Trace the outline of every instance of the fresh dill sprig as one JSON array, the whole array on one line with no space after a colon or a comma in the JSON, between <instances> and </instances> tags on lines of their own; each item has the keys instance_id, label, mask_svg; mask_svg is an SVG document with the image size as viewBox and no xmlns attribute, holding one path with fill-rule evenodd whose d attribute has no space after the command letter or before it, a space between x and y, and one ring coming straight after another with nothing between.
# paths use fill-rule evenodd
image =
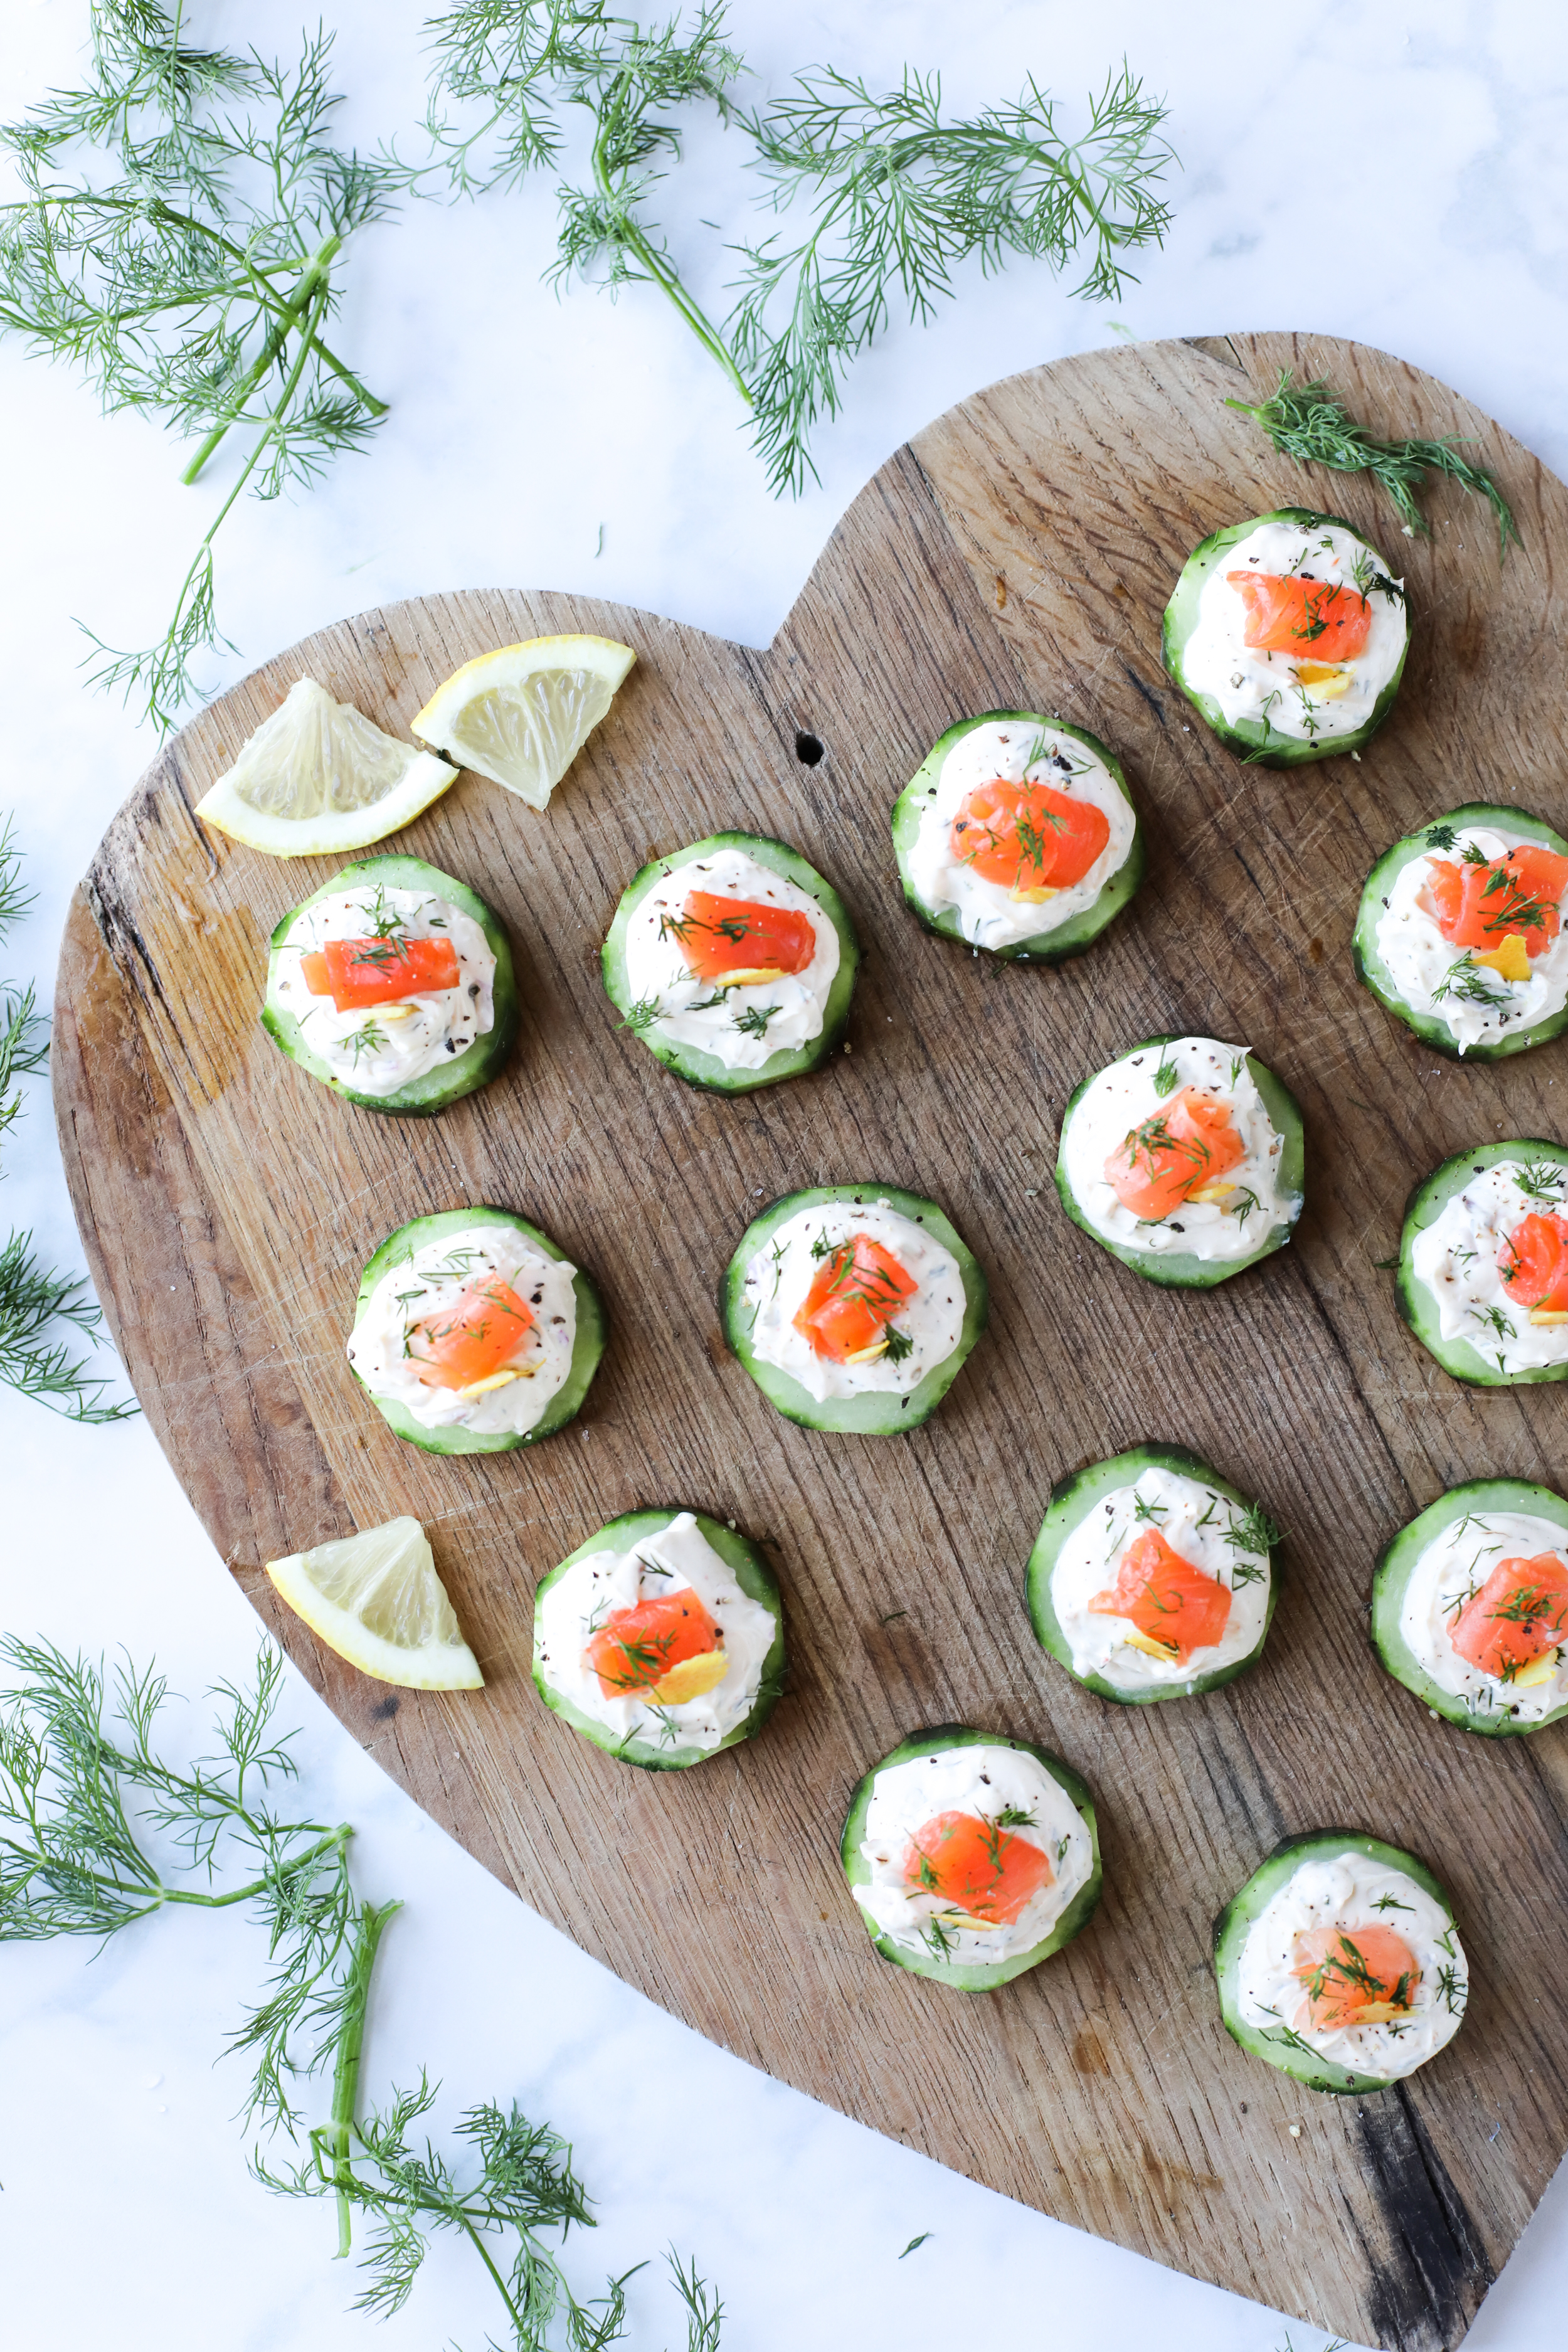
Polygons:
<instances>
[{"instance_id":1,"label":"fresh dill sprig","mask_svg":"<svg viewBox=\"0 0 1568 2352\"><path fill-rule=\"evenodd\" d=\"M637 1000L629 1007L619 1025L634 1034L640 1034L652 1025L661 1017L662 1010L661 999L657 995L649 995Z\"/></svg>"},{"instance_id":2,"label":"fresh dill sprig","mask_svg":"<svg viewBox=\"0 0 1568 2352\"><path fill-rule=\"evenodd\" d=\"M1257 405L1228 398L1226 404L1253 417L1280 453L1301 464L1319 464L1345 473L1368 472L1390 498L1411 535L1429 536L1429 527L1415 495L1430 474L1447 478L1489 502L1499 530L1500 564L1511 543L1521 543L1512 513L1493 474L1459 455L1455 436L1436 440L1412 437L1383 441L1352 421L1339 398L1321 381L1297 386L1286 368L1271 397Z\"/></svg>"},{"instance_id":3,"label":"fresh dill sprig","mask_svg":"<svg viewBox=\"0 0 1568 2352\"><path fill-rule=\"evenodd\" d=\"M323 339L340 298L340 257L354 232L385 215L406 176L392 158L369 159L331 143L331 35L306 36L294 66L190 45L181 17L153 0L92 0L89 68L80 89L54 93L22 121L0 129L23 193L0 209L0 323L39 352L79 367L107 410L134 408L198 445L181 478L194 484L229 433L244 436L246 454L181 583L167 631L155 646L125 654L87 631L97 656L91 682L136 700L162 730L199 691L195 665L226 645L216 619L214 540L243 489L267 500L315 480L337 454L361 446L386 409Z\"/></svg>"},{"instance_id":4,"label":"fresh dill sprig","mask_svg":"<svg viewBox=\"0 0 1568 2352\"><path fill-rule=\"evenodd\" d=\"M1447 970L1430 993L1435 1005L1449 1000L1473 1003L1486 1010L1498 1010L1511 1003L1511 992L1508 984L1494 977L1489 969L1478 966L1468 950Z\"/></svg>"},{"instance_id":5,"label":"fresh dill sprig","mask_svg":"<svg viewBox=\"0 0 1568 2352\"><path fill-rule=\"evenodd\" d=\"M1238 1553L1264 1556L1283 1541L1283 1531L1261 1505L1253 1502L1242 1509L1233 1504L1231 1523L1222 1539Z\"/></svg>"}]
</instances>

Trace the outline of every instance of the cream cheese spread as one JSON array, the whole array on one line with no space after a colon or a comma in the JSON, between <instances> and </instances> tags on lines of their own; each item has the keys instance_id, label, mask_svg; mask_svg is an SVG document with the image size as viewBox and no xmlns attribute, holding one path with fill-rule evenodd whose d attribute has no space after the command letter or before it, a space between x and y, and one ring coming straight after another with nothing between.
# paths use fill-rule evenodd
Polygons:
<instances>
[{"instance_id":1,"label":"cream cheese spread","mask_svg":"<svg viewBox=\"0 0 1568 2352\"><path fill-rule=\"evenodd\" d=\"M711 1055L727 1069L759 1069L776 1054L804 1047L823 1032L826 1005L841 960L837 931L829 917L805 890L734 846L684 863L671 863L630 915L624 940L626 982L634 1004L648 1016L637 1024L676 1045ZM687 964L674 929L693 890L724 898L764 903L807 916L816 936L815 954L804 971L773 981L726 988L696 978Z\"/></svg>"},{"instance_id":2,"label":"cream cheese spread","mask_svg":"<svg viewBox=\"0 0 1568 2352\"><path fill-rule=\"evenodd\" d=\"M267 1003L298 1022L304 1045L353 1092L384 1098L454 1059L493 1026L494 959L480 925L461 909L430 894L364 883L328 897L300 910L275 957L267 989ZM457 953L459 978L454 987L418 993L392 1003L338 1012L330 994L313 994L304 983L301 959L334 940L448 940Z\"/></svg>"},{"instance_id":3,"label":"cream cheese spread","mask_svg":"<svg viewBox=\"0 0 1568 2352\"><path fill-rule=\"evenodd\" d=\"M1533 1163L1521 1160L1481 1164L1461 1191L1449 1197L1437 1217L1415 1235L1411 1251L1411 1272L1434 1298L1440 1338L1467 1340L1489 1364L1505 1375L1568 1363L1568 1324L1537 1325L1506 1289L1499 1260L1507 1239L1530 1213L1563 1214L1565 1170L1555 1161Z\"/></svg>"},{"instance_id":4,"label":"cream cheese spread","mask_svg":"<svg viewBox=\"0 0 1568 2352\"><path fill-rule=\"evenodd\" d=\"M756 1359L786 1373L818 1402L874 1392L909 1394L957 1348L963 1330L967 1301L960 1266L943 1244L868 1190L860 1202L828 1202L803 1209L779 1227L745 1268L742 1295L752 1310L751 1346ZM864 1363L841 1363L819 1355L794 1322L829 1251L864 1234L886 1249L918 1286L890 1321L889 1329L908 1343Z\"/></svg>"},{"instance_id":5,"label":"cream cheese spread","mask_svg":"<svg viewBox=\"0 0 1568 2352\"><path fill-rule=\"evenodd\" d=\"M1469 1046L1494 1043L1509 1030L1528 1029L1559 1013L1568 1002L1568 931L1563 931L1530 961L1528 978L1512 982L1489 967L1474 964L1471 954L1443 937L1428 891L1429 859L1414 856L1395 875L1374 933L1376 949L1397 992L1416 1013L1440 1020L1453 1035L1461 1056ZM1538 846L1531 836L1503 833L1493 827L1454 827L1453 847L1431 854L1457 863L1470 847L1492 863L1520 845Z\"/></svg>"},{"instance_id":6,"label":"cream cheese spread","mask_svg":"<svg viewBox=\"0 0 1568 2352\"><path fill-rule=\"evenodd\" d=\"M524 1434L537 1424L569 1373L577 1334L574 1265L542 1255L516 1226L486 1223L425 1243L381 1276L347 1342L348 1360L373 1396L400 1405L419 1425L433 1430L460 1427L479 1434ZM531 1308L534 1319L509 1366L515 1378L474 1396L423 1382L408 1352L408 1334L414 1326L454 1310L469 1286L498 1275Z\"/></svg>"},{"instance_id":7,"label":"cream cheese spread","mask_svg":"<svg viewBox=\"0 0 1568 2352\"><path fill-rule=\"evenodd\" d=\"M1450 1636L1461 1609L1504 1559L1536 1559L1546 1553L1568 1562L1568 1531L1554 1522L1520 1513L1500 1511L1467 1515L1443 1529L1421 1553L1411 1570L1402 1602L1399 1629L1402 1639L1433 1684L1465 1701L1468 1712L1483 1720L1505 1716L1525 1723L1535 1722L1568 1704L1568 1644L1557 1650L1555 1669L1548 1681L1519 1687L1472 1664L1455 1649Z\"/></svg>"},{"instance_id":8,"label":"cream cheese spread","mask_svg":"<svg viewBox=\"0 0 1568 2352\"><path fill-rule=\"evenodd\" d=\"M1258 1529L1228 1497L1195 1479L1152 1465L1141 1470L1135 1483L1105 1496L1063 1541L1051 1578L1050 1599L1058 1622L1071 1650L1074 1673L1093 1675L1126 1690L1183 1685L1237 1663L1256 1649L1267 1622L1271 1574L1267 1549L1254 1549ZM1118 1564L1130 1545L1153 1528L1173 1550L1231 1593L1229 1615L1220 1642L1193 1652L1185 1663L1152 1656L1128 1643L1128 1621L1089 1610L1092 1598L1115 1585Z\"/></svg>"},{"instance_id":9,"label":"cream cheese spread","mask_svg":"<svg viewBox=\"0 0 1568 2352\"><path fill-rule=\"evenodd\" d=\"M1058 732L1048 719L1010 719L973 728L951 748L921 810L919 828L907 859L910 882L928 912L935 917L956 911L963 937L973 944L994 951L1052 931L1089 908L1129 855L1136 830L1133 812L1112 775L1089 747L1074 735ZM995 781L1037 783L1091 803L1101 811L1110 825L1107 845L1081 879L1038 904L1015 898L1007 886L982 877L952 852L952 827L966 796L978 787Z\"/></svg>"}]
</instances>

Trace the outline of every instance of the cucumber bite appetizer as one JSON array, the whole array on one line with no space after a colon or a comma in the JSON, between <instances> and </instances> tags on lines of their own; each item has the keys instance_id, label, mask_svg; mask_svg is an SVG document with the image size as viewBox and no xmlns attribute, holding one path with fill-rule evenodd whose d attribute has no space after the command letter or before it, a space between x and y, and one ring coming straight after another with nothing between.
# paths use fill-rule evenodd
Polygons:
<instances>
[{"instance_id":1,"label":"cucumber bite appetizer","mask_svg":"<svg viewBox=\"0 0 1568 2352\"><path fill-rule=\"evenodd\" d=\"M729 832L646 865L622 896L602 953L605 988L623 1022L668 1068L694 1086L737 1095L805 1074L820 1065L843 1037L858 966L858 944L844 903L830 885L788 845L766 837Z\"/></svg>"},{"instance_id":2,"label":"cucumber bite appetizer","mask_svg":"<svg viewBox=\"0 0 1568 2352\"><path fill-rule=\"evenodd\" d=\"M1562 904L1568 883L1568 841L1542 821L1518 810L1470 803L1395 844L1374 866L1363 893L1353 944L1357 973L1381 1003L1426 1043L1448 1055L1491 1061L1546 1042L1568 1027L1568 938L1562 929Z\"/></svg>"},{"instance_id":3,"label":"cucumber bite appetizer","mask_svg":"<svg viewBox=\"0 0 1568 2352\"><path fill-rule=\"evenodd\" d=\"M1443 2049L1463 2024L1468 1971L1449 1900L1440 1883L1419 1859L1377 1839L1331 1829L1289 1839L1279 1844L1226 1906L1215 1923L1215 1961L1223 2021L1241 2047L1311 2088L1339 2094L1366 2093L1408 2076Z\"/></svg>"},{"instance_id":4,"label":"cucumber bite appetizer","mask_svg":"<svg viewBox=\"0 0 1568 2352\"><path fill-rule=\"evenodd\" d=\"M939 1208L931 1200L868 1182L806 1191L776 1201L750 1225L730 1264L720 1297L727 1343L772 1403L788 1418L811 1428L840 1433L899 1434L925 1422L951 1386L988 1319L988 1291L984 1273Z\"/></svg>"},{"instance_id":5,"label":"cucumber bite appetizer","mask_svg":"<svg viewBox=\"0 0 1568 2352\"><path fill-rule=\"evenodd\" d=\"M1164 616L1163 647L1166 670L1217 737L1249 762L1283 767L1360 749L1386 718L1397 691L1409 640L1405 589L1380 554L1343 520L1292 507L1228 526L1201 542L1184 566Z\"/></svg>"},{"instance_id":6,"label":"cucumber bite appetizer","mask_svg":"<svg viewBox=\"0 0 1568 2352\"><path fill-rule=\"evenodd\" d=\"M1548 1488L1510 1479L1470 1481L1445 1493L1396 1535L1380 1558L1373 1583L1372 1640L1388 1672L1436 1712L1467 1729L1492 1737L1528 1734L1568 1713L1568 1502Z\"/></svg>"},{"instance_id":7,"label":"cucumber bite appetizer","mask_svg":"<svg viewBox=\"0 0 1568 2352\"><path fill-rule=\"evenodd\" d=\"M1144 853L1140 825L1121 767L1098 738L1058 719L1030 713L993 711L947 729L895 805L891 829L905 898L927 929L1005 958L1055 961L1087 949L1131 898L1144 876Z\"/></svg>"},{"instance_id":8,"label":"cucumber bite appetizer","mask_svg":"<svg viewBox=\"0 0 1568 2352\"><path fill-rule=\"evenodd\" d=\"M1304 1150L1300 1110L1292 1095L1247 1049L1206 1038L1167 1035L1147 1039L1079 1087L1067 1104L1058 1145L1055 1179L1067 1214L1110 1253L1148 1279L1172 1286L1211 1287L1286 1244L1302 1207Z\"/></svg>"},{"instance_id":9,"label":"cucumber bite appetizer","mask_svg":"<svg viewBox=\"0 0 1568 2352\"><path fill-rule=\"evenodd\" d=\"M500 1069L514 1042L520 1015L507 932L491 908L463 883L413 856L388 856L353 864L283 919L273 932L261 1023L280 1049L308 1073L353 1103L384 1113L430 1115L486 1084Z\"/></svg>"},{"instance_id":10,"label":"cucumber bite appetizer","mask_svg":"<svg viewBox=\"0 0 1568 2352\"><path fill-rule=\"evenodd\" d=\"M606 1323L595 1286L541 1231L517 1214L485 1205L416 1219L388 1236L363 1270L347 1356L355 1375L395 1433L430 1452L454 1454L510 1450L548 1436L574 1418L605 1347Z\"/></svg>"},{"instance_id":11,"label":"cucumber bite appetizer","mask_svg":"<svg viewBox=\"0 0 1568 2352\"><path fill-rule=\"evenodd\" d=\"M1079 1472L1058 1484L1028 1564L1026 1594L1037 1638L1083 1685L1111 1700L1139 1705L1198 1695L1230 1682L1258 1661L1276 1604L1272 1547L1281 1537L1266 1512L1185 1449L1145 1444Z\"/></svg>"},{"instance_id":12,"label":"cucumber bite appetizer","mask_svg":"<svg viewBox=\"0 0 1568 2352\"><path fill-rule=\"evenodd\" d=\"M1410 1196L1402 1234L1396 1286L1398 1309L1419 1340L1453 1377L1474 1385L1499 1386L1557 1381L1568 1374L1568 1148L1538 1138L1485 1144L1445 1160Z\"/></svg>"},{"instance_id":13,"label":"cucumber bite appetizer","mask_svg":"<svg viewBox=\"0 0 1568 2352\"><path fill-rule=\"evenodd\" d=\"M660 1509L633 1513L609 1522L542 1580L535 1601L533 1677L544 1702L589 1740L626 1761L648 1769L682 1769L755 1735L777 1703L784 1669L784 1641L778 1586L764 1558L744 1537L702 1513Z\"/></svg>"},{"instance_id":14,"label":"cucumber bite appetizer","mask_svg":"<svg viewBox=\"0 0 1568 2352\"><path fill-rule=\"evenodd\" d=\"M1093 1801L1084 1781L1057 1757L1030 1742L957 1726L943 1726L905 1740L866 1776L855 1793L840 1848L848 1884L879 1953L896 1965L960 1990L984 1991L1009 1981L1059 1951L1089 1921L1100 1896L1101 1869Z\"/></svg>"}]
</instances>

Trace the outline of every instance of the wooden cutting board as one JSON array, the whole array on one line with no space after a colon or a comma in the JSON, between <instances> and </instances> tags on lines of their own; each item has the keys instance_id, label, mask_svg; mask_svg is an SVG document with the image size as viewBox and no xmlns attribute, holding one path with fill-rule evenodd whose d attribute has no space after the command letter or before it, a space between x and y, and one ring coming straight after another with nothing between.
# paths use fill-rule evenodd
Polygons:
<instances>
[{"instance_id":1,"label":"wooden cutting board","mask_svg":"<svg viewBox=\"0 0 1568 2352\"><path fill-rule=\"evenodd\" d=\"M1568 1132L1568 1060L1552 1049L1489 1069L1438 1061L1355 986L1349 939L1361 879L1388 841L1453 802L1513 797L1563 825L1568 493L1493 425L1418 370L1342 341L1264 336L1103 351L1018 376L962 404L895 455L849 509L775 644L761 653L593 600L503 590L422 599L344 620L269 662L186 727L134 789L106 835L67 928L57 1003L55 1083L69 1182L100 1292L147 1415L230 1569L331 1706L416 1799L520 1895L658 2002L748 2060L964 2172L1071 2222L1368 2343L1418 2352L1456 2346L1568 2144L1568 1865L1563 1733L1493 1746L1433 1720L1377 1667L1365 1640L1369 1577L1379 1545L1447 1485L1486 1472L1562 1483L1563 1388L1476 1393L1448 1381L1397 1322L1385 1272L1409 1184L1471 1139ZM270 928L331 869L262 858L195 824L192 805L303 673L396 730L457 664L496 643L582 628L631 642L638 667L545 817L469 775L395 843L471 881L504 913L517 950L525 1024L507 1076L434 1122L386 1120L335 1102L274 1051L257 1024ZM1089 1776L1101 1804L1106 1897L1090 1930L1051 1964L988 1997L963 1999L880 1963L841 1884L835 1846L855 1780L906 1732L949 1718L1041 1738ZM537 1578L612 1515L651 1502L705 1507L768 1542L788 1596L792 1693L762 1739L681 1776L642 1776L590 1748L538 1703L527 1668ZM1474 1974L1458 2044L1410 2084L1361 2102L1316 2097L1242 2054L1221 2031L1207 1960L1213 1914L1282 1834L1332 1823L1373 1831L1427 1855L1454 1893ZM795 1188L869 1177L935 1195L990 1270L993 1324L938 1417L901 1441L828 1438L787 1424L724 1351L714 1282L758 1202ZM1187 1444L1267 1502L1289 1530L1289 1578L1265 1664L1212 1698L1139 1710L1100 1704L1034 1648L1020 1580L1053 1477L1147 1436ZM842 887L868 951L848 1045L819 1076L734 1102L688 1091L616 1024L598 982L597 949L620 890L647 856L727 826L781 834ZM951 720L1002 705L1052 710L1102 735L1125 761L1150 833L1150 881L1110 936L1060 971L999 965L925 936L901 907L886 826L894 795ZM1159 617L1184 555L1220 523L1302 500L1347 515L1409 576L1415 643L1397 713L1366 754L1286 775L1233 761L1161 674ZM445 1460L400 1444L349 1377L342 1348L362 1263L406 1218L474 1201L522 1210L596 1276L614 1316L614 1340L580 1423L533 1452ZM1291 1249L1212 1293L1162 1293L1099 1253L1059 1213L1049 1178L1059 1111L1079 1078L1160 1029L1246 1040L1300 1096L1309 1128L1309 1205ZM479 1696L403 1696L354 1675L273 1604L259 1562L406 1510L421 1517L489 1682ZM1407 541L1365 481L1298 471L1223 401L1268 391L1281 364L1328 377L1374 430L1477 434L1525 539L1500 574L1489 515L1454 491L1434 498L1435 538Z\"/></svg>"}]
</instances>

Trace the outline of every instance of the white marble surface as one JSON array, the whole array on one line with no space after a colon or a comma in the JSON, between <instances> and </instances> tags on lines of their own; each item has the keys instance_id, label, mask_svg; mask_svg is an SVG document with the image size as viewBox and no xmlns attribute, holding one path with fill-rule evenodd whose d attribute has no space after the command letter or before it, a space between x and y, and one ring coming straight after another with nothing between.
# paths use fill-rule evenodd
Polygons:
<instances>
[{"instance_id":1,"label":"white marble surface","mask_svg":"<svg viewBox=\"0 0 1568 2352\"><path fill-rule=\"evenodd\" d=\"M374 445L300 506L239 509L221 545L220 610L247 665L346 611L421 590L503 582L605 593L756 643L777 626L837 515L887 452L945 404L1008 371L1111 338L1300 326L1365 338L1445 376L1566 469L1568 153L1562 140L1568 26L1559 0L1327 0L1302 18L1222 1L1102 0L1100 6L735 3L731 19L763 83L819 58L887 81L906 60L943 67L954 105L1012 95L1027 70L1072 100L1122 51L1173 107L1175 230L1111 313L1073 303L1042 269L963 278L962 299L928 332L897 331L854 375L844 417L818 444L824 486L795 507L768 500L722 383L655 295L556 299L536 283L552 215L548 185L456 213L424 207L365 239L338 339L394 410ZM620 2268L673 2240L720 2280L731 2312L725 2352L972 2337L979 2279L988 2341L1038 2343L1044 2302L1055 2352L1276 2352L1287 2322L1019 2210L769 2083L648 2008L523 1909L421 1817L294 1681L313 1804L356 1822L361 1883L409 1906L389 1933L369 2053L373 2085L428 2063L450 2103L513 2093L574 2138L603 2221L577 2261ZM353 2279L331 2263L325 2213L272 2202L247 2179L233 2117L241 2073L211 2061L263 1960L243 1925L178 1916L135 1930L109 1950L7 1948L0 2004L0 2165L8 2340L26 2352L95 2343L239 2352L478 2342L492 2318L466 2263L438 2255L399 2321L345 2316ZM0 602L0 807L16 809L39 904L7 960L47 982L68 892L151 745L115 708L79 690L76 614L121 645L153 635L221 482L181 491L175 447L133 416L100 421L88 393L0 341L7 514ZM183 1693L247 1670L257 1633L142 1425L82 1433L0 1393L8 1514L0 1622L64 1643L158 1655ZM338 70L349 134L372 139L419 112L418 6L410 0L337 0ZM1469 2340L1475 2352L1542 2352L1562 2343L1568 2179L1563 2175ZM71 72L86 10L74 0L5 0L0 117ZM79 1262L41 1089L7 1150L3 1210L63 1262ZM710 220L739 213L735 147L715 132L696 138L675 241L700 292L719 300L726 267ZM287 0L192 4L186 21L272 51L307 14ZM648 2273L635 2288L640 2345L675 2338L674 2311ZM1292 2321L1296 2352L1321 2336Z\"/></svg>"}]
</instances>

